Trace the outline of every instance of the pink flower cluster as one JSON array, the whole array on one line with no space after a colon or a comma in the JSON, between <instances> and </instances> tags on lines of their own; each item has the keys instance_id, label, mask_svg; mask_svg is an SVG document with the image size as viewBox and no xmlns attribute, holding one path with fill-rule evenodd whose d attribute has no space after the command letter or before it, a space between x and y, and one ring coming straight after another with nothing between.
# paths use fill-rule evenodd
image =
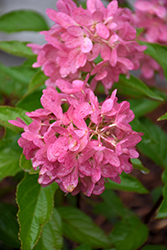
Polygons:
<instances>
[{"instance_id":1,"label":"pink flower cluster","mask_svg":"<svg viewBox=\"0 0 167 250\"><path fill-rule=\"evenodd\" d=\"M60 94L53 86L46 87L41 98L43 109L39 109L30 113L25 114L33 119L31 124L27 125L20 119L9 121L13 124L24 129L21 138L17 141L22 148L27 160L32 159L32 165L35 170L39 169L39 177L38 181L42 186L46 186L53 182L57 182L62 190L67 193L70 192L74 195L81 191L88 196L92 194L101 194L104 189L104 181L108 178L120 184L120 175L123 171L129 174L132 170L132 165L129 158L138 158L138 153L135 148L136 144L141 141L141 136L138 132L133 131L129 123L134 119L134 114L130 109L130 105L126 100L118 104L116 96L116 90L114 90L111 96L102 103L99 103L97 98L89 87L87 81L75 80L71 83L60 78L56 83L61 92Z\"/></svg>"},{"instance_id":2,"label":"pink flower cluster","mask_svg":"<svg viewBox=\"0 0 167 250\"><path fill-rule=\"evenodd\" d=\"M46 86L56 86L56 80L60 78L64 78L69 81L81 78L81 72L88 72L95 77L94 78L91 84L92 89L95 88L98 81L102 81L103 84L106 90L112 87L113 82L117 82L121 73L128 75L129 70L138 69L139 67L139 60L146 47L140 45L135 41L136 35L136 31L131 25L132 14L130 10L125 8L119 8L116 0L111 1L106 8L100 0L87 0L87 9L83 9L82 7L77 7L75 3L71 0L58 0L57 5L58 12L52 9L47 10L48 15L55 23L50 30L41 32L45 37L48 43L42 46L31 44L29 45L36 54L38 54L37 61L34 65L34 67L38 67L42 66L43 71L49 78L46 82ZM98 56L100 56L100 60L96 63Z\"/></svg>"},{"instance_id":3,"label":"pink flower cluster","mask_svg":"<svg viewBox=\"0 0 167 250\"><path fill-rule=\"evenodd\" d=\"M163 45L167 45L167 0L138 0L135 4L136 9L134 18L135 22L135 26L142 29L142 31L139 37L140 40L145 41L151 43L159 43ZM159 72L161 76L163 75L163 71L161 67L154 59L147 55L142 54L144 55L140 61L141 65L141 71L142 75L146 80L148 83L148 79L153 79L155 72Z\"/></svg>"}]
</instances>

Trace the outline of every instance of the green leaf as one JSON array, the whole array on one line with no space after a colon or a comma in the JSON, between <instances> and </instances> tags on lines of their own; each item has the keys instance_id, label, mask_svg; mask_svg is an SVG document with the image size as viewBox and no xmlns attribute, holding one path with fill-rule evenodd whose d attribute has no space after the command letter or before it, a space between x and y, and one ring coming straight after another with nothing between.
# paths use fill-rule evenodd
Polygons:
<instances>
[{"instance_id":1,"label":"green leaf","mask_svg":"<svg viewBox=\"0 0 167 250\"><path fill-rule=\"evenodd\" d=\"M20 157L20 159L19 164L22 169L26 172L30 174L37 174L39 171L33 169L31 160L26 160L26 158L24 154L22 153Z\"/></svg>"},{"instance_id":2,"label":"green leaf","mask_svg":"<svg viewBox=\"0 0 167 250\"><path fill-rule=\"evenodd\" d=\"M63 230L63 234L68 238L73 241L83 244L86 242L86 243L92 247L98 247L96 248L104 247L108 247L110 246L110 242L101 229L96 225L93 222L90 218L79 210L75 208L71 207L62 207L57 209L62 219Z\"/></svg>"},{"instance_id":3,"label":"green leaf","mask_svg":"<svg viewBox=\"0 0 167 250\"><path fill-rule=\"evenodd\" d=\"M62 233L62 225L61 218L59 214L55 208L53 208L53 214L51 220L44 225L42 232L42 234L37 244L33 249L34 250L58 250L62 249L63 242Z\"/></svg>"},{"instance_id":4,"label":"green leaf","mask_svg":"<svg viewBox=\"0 0 167 250\"><path fill-rule=\"evenodd\" d=\"M143 247L141 250L167 250L167 248L165 246L159 245L153 245L149 244L149 245Z\"/></svg>"},{"instance_id":5,"label":"green leaf","mask_svg":"<svg viewBox=\"0 0 167 250\"><path fill-rule=\"evenodd\" d=\"M30 65L22 64L21 66L13 67L8 67L1 64L0 65L0 77L3 84L0 84L0 91L4 94L8 96L11 95L11 97L16 96L21 97L25 94L29 83L34 75L37 71L37 69L32 68L31 63Z\"/></svg>"},{"instance_id":6,"label":"green leaf","mask_svg":"<svg viewBox=\"0 0 167 250\"><path fill-rule=\"evenodd\" d=\"M167 171L166 169L162 176L162 179L165 185L163 191L163 196L164 198L162 202L158 211L158 213L156 217L157 218L166 218L167 216Z\"/></svg>"},{"instance_id":7,"label":"green leaf","mask_svg":"<svg viewBox=\"0 0 167 250\"><path fill-rule=\"evenodd\" d=\"M109 179L108 178L108 183L105 184L105 187L109 189L113 189L126 191L130 191L139 193L144 194L144 193L148 193L148 190L134 177L130 175L123 172L120 176L121 180L121 182L120 184L116 183L113 181Z\"/></svg>"},{"instance_id":8,"label":"green leaf","mask_svg":"<svg viewBox=\"0 0 167 250\"><path fill-rule=\"evenodd\" d=\"M135 250L139 248L146 240L148 236L148 230L146 226L137 218L133 217L126 219L124 219L116 224L110 236L111 239L113 244L115 245L117 250L125 250L125 246L126 246L126 250Z\"/></svg>"},{"instance_id":9,"label":"green leaf","mask_svg":"<svg viewBox=\"0 0 167 250\"><path fill-rule=\"evenodd\" d=\"M167 119L167 113L166 113L157 119L158 121L165 120Z\"/></svg>"},{"instance_id":10,"label":"green leaf","mask_svg":"<svg viewBox=\"0 0 167 250\"><path fill-rule=\"evenodd\" d=\"M74 249L75 250L91 250L92 249L89 245L85 244L83 244Z\"/></svg>"},{"instance_id":11,"label":"green leaf","mask_svg":"<svg viewBox=\"0 0 167 250\"><path fill-rule=\"evenodd\" d=\"M20 108L25 109L30 112L40 108L43 108L40 102L40 99L42 95L42 90L37 90L35 91L34 91L27 95L25 95L17 102L16 106Z\"/></svg>"},{"instance_id":12,"label":"green leaf","mask_svg":"<svg viewBox=\"0 0 167 250\"><path fill-rule=\"evenodd\" d=\"M27 47L27 43L31 43L30 42L14 41L0 41L0 50L1 50L8 53L16 56L25 57L35 57L35 55L32 51L30 47Z\"/></svg>"},{"instance_id":13,"label":"green leaf","mask_svg":"<svg viewBox=\"0 0 167 250\"><path fill-rule=\"evenodd\" d=\"M21 171L21 168L19 166L20 150L17 151L13 149L13 148L9 146L10 147L3 148L5 149L0 149L0 180L1 180L6 177L11 176L13 176L20 171Z\"/></svg>"},{"instance_id":14,"label":"green leaf","mask_svg":"<svg viewBox=\"0 0 167 250\"><path fill-rule=\"evenodd\" d=\"M128 101L130 104L130 109L134 111L135 117L140 117L156 109L161 103L161 102L145 98L142 98L138 99L129 99Z\"/></svg>"},{"instance_id":15,"label":"green leaf","mask_svg":"<svg viewBox=\"0 0 167 250\"><path fill-rule=\"evenodd\" d=\"M149 55L157 61L161 66L163 68L166 79L167 79L167 59L166 61L167 55L167 46L162 45L154 43L149 43L141 41L139 43L143 45L146 45L147 47L147 48L144 52L144 53Z\"/></svg>"},{"instance_id":16,"label":"green leaf","mask_svg":"<svg viewBox=\"0 0 167 250\"><path fill-rule=\"evenodd\" d=\"M22 129L17 127L13 125L8 122L10 120L14 120L18 117L22 119L26 124L28 124L32 121L31 120L28 116L25 115L26 111L20 108L15 108L7 106L0 106L0 125L4 126L17 132L22 131Z\"/></svg>"},{"instance_id":17,"label":"green leaf","mask_svg":"<svg viewBox=\"0 0 167 250\"><path fill-rule=\"evenodd\" d=\"M109 219L113 218L111 217L116 217L118 216L122 218L125 218L133 214L129 210L125 208L118 196L116 195L114 191L108 189L108 190L106 189L100 196L103 198L104 202L102 202L95 206L94 211L95 213L99 213L103 215L105 217Z\"/></svg>"},{"instance_id":18,"label":"green leaf","mask_svg":"<svg viewBox=\"0 0 167 250\"><path fill-rule=\"evenodd\" d=\"M144 133L144 136L142 136L142 140L137 146L142 153L151 159L158 165L167 168L167 153L166 155L167 149L167 143L166 145L167 139L167 135L161 128L150 121L149 119L145 118L139 118L141 119L136 119L132 122L131 123L133 130Z\"/></svg>"},{"instance_id":19,"label":"green leaf","mask_svg":"<svg viewBox=\"0 0 167 250\"><path fill-rule=\"evenodd\" d=\"M38 175L33 175L25 174L25 178L20 182L17 188L17 203L19 208L18 217L20 228L19 237L21 241L21 250L30 250L34 247L38 240L42 231L43 226L50 220L53 207L54 203L54 199L53 199L55 191L58 187L55 182L46 187L42 187L38 182Z\"/></svg>"},{"instance_id":20,"label":"green leaf","mask_svg":"<svg viewBox=\"0 0 167 250\"><path fill-rule=\"evenodd\" d=\"M30 10L17 10L5 14L0 17L0 31L6 32L8 33L24 31L36 31L47 30L48 28L48 26L46 22L42 16L38 13L34 11Z\"/></svg>"},{"instance_id":21,"label":"green leaf","mask_svg":"<svg viewBox=\"0 0 167 250\"><path fill-rule=\"evenodd\" d=\"M31 92L29 91L33 91L40 87L40 86L44 84L47 79L48 78L44 75L43 71L39 70L34 76L31 81L28 87L28 91Z\"/></svg>"},{"instance_id":22,"label":"green leaf","mask_svg":"<svg viewBox=\"0 0 167 250\"><path fill-rule=\"evenodd\" d=\"M27 84L27 87L31 79L37 71L38 70L31 67L33 66L29 65L24 65L13 67L8 67L1 64L0 65L0 71L2 71L6 73L8 77L9 76L10 76L17 81L24 83L22 84Z\"/></svg>"},{"instance_id":23,"label":"green leaf","mask_svg":"<svg viewBox=\"0 0 167 250\"><path fill-rule=\"evenodd\" d=\"M14 248L20 248L20 243L18 239L18 236L19 226L17 222L16 215L17 209L13 205L9 204L0 203L0 241L1 241L7 245Z\"/></svg>"},{"instance_id":24,"label":"green leaf","mask_svg":"<svg viewBox=\"0 0 167 250\"><path fill-rule=\"evenodd\" d=\"M137 159L133 158L135 159L130 159L132 164L133 164L133 168L140 170L142 173L147 174L151 171L150 170L144 167L142 163L139 159Z\"/></svg>"},{"instance_id":25,"label":"green leaf","mask_svg":"<svg viewBox=\"0 0 167 250\"><path fill-rule=\"evenodd\" d=\"M10 130L6 130L6 134L5 135L0 141L0 180L1 180L6 177L10 176L14 176L17 173L21 171L21 169L19 166L19 160L22 149L18 146L17 141L19 137L16 133Z\"/></svg>"},{"instance_id":26,"label":"green leaf","mask_svg":"<svg viewBox=\"0 0 167 250\"><path fill-rule=\"evenodd\" d=\"M116 83L116 87L118 84L118 87L124 86L128 88L130 90L128 91L134 90L140 95L146 96L153 99L161 101L163 101L163 98L159 96L159 95L155 93L143 82L139 79L131 75L129 79L125 78L127 77L123 75L120 75L119 77L119 81L120 82Z\"/></svg>"}]
</instances>

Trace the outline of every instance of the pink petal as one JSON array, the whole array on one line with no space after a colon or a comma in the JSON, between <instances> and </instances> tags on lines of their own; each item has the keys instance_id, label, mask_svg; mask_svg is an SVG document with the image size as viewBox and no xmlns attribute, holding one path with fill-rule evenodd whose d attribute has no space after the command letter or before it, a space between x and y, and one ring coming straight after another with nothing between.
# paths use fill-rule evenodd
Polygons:
<instances>
[{"instance_id":1,"label":"pink petal","mask_svg":"<svg viewBox=\"0 0 167 250\"><path fill-rule=\"evenodd\" d=\"M71 14L77 7L77 5L71 0L58 0L56 4L57 8L59 11L59 12L63 12L67 14Z\"/></svg>"},{"instance_id":2,"label":"pink petal","mask_svg":"<svg viewBox=\"0 0 167 250\"><path fill-rule=\"evenodd\" d=\"M107 39L109 37L110 33L107 27L102 23L98 23L96 26L96 30L99 36L103 38L103 39Z\"/></svg>"},{"instance_id":3,"label":"pink petal","mask_svg":"<svg viewBox=\"0 0 167 250\"><path fill-rule=\"evenodd\" d=\"M116 177L118 174L115 169L112 165L106 164L108 165L104 165L101 167L102 175L103 177L107 178Z\"/></svg>"},{"instance_id":4,"label":"pink petal","mask_svg":"<svg viewBox=\"0 0 167 250\"><path fill-rule=\"evenodd\" d=\"M108 149L107 148L104 152L105 158L110 164L116 167L119 167L120 165L120 161L118 157L117 157L115 153Z\"/></svg>"},{"instance_id":5,"label":"pink petal","mask_svg":"<svg viewBox=\"0 0 167 250\"><path fill-rule=\"evenodd\" d=\"M133 70L134 66L134 65L129 59L125 58L122 58L120 57L116 60L119 62L123 64L127 67L128 70Z\"/></svg>"},{"instance_id":6,"label":"pink petal","mask_svg":"<svg viewBox=\"0 0 167 250\"><path fill-rule=\"evenodd\" d=\"M106 113L112 109L113 105L113 101L110 97L109 99L105 100L102 105L101 110L102 113Z\"/></svg>"},{"instance_id":7,"label":"pink petal","mask_svg":"<svg viewBox=\"0 0 167 250\"><path fill-rule=\"evenodd\" d=\"M115 67L117 63L118 58L117 55L117 49L115 48L113 48L111 53L110 62L111 66Z\"/></svg>"},{"instance_id":8,"label":"pink petal","mask_svg":"<svg viewBox=\"0 0 167 250\"><path fill-rule=\"evenodd\" d=\"M83 43L81 45L81 50L83 53L87 53L91 51L93 46L91 39L90 39L87 37L86 37L83 39Z\"/></svg>"},{"instance_id":9,"label":"pink petal","mask_svg":"<svg viewBox=\"0 0 167 250\"><path fill-rule=\"evenodd\" d=\"M84 32L83 31L80 27L76 26L71 26L67 28L67 32L71 35L75 37L82 36Z\"/></svg>"},{"instance_id":10,"label":"pink petal","mask_svg":"<svg viewBox=\"0 0 167 250\"><path fill-rule=\"evenodd\" d=\"M62 179L62 183L64 187L68 192L72 192L76 187L78 184L78 171L76 167L69 175L63 178Z\"/></svg>"},{"instance_id":11,"label":"pink petal","mask_svg":"<svg viewBox=\"0 0 167 250\"><path fill-rule=\"evenodd\" d=\"M147 11L153 8L153 4L151 2L147 1L144 1L140 0L136 2L134 3L136 4L134 4L137 9L145 12L146 11Z\"/></svg>"},{"instance_id":12,"label":"pink petal","mask_svg":"<svg viewBox=\"0 0 167 250\"><path fill-rule=\"evenodd\" d=\"M118 7L118 2L115 0L111 1L107 6L107 17L110 17L115 15L117 11Z\"/></svg>"},{"instance_id":13,"label":"pink petal","mask_svg":"<svg viewBox=\"0 0 167 250\"><path fill-rule=\"evenodd\" d=\"M102 21L104 16L102 12L100 11L95 11L92 15L93 20L96 22L101 22Z\"/></svg>"},{"instance_id":14,"label":"pink petal","mask_svg":"<svg viewBox=\"0 0 167 250\"><path fill-rule=\"evenodd\" d=\"M67 28L71 26L76 25L76 23L73 19L73 18L68 15L64 13L58 12L57 15L56 19L56 23L60 24L63 28Z\"/></svg>"}]
</instances>

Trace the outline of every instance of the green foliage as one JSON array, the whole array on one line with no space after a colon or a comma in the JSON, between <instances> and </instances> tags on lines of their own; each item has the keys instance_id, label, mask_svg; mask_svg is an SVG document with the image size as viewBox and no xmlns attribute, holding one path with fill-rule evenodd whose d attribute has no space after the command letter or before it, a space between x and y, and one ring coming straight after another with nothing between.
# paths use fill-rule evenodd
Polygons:
<instances>
[{"instance_id":1,"label":"green foliage","mask_svg":"<svg viewBox=\"0 0 167 250\"><path fill-rule=\"evenodd\" d=\"M6 32L8 33L24 31L36 31L47 30L48 28L48 26L46 22L42 16L36 12L31 10L17 10L5 14L1 16L0 17L0 31Z\"/></svg>"},{"instance_id":2,"label":"green foliage","mask_svg":"<svg viewBox=\"0 0 167 250\"><path fill-rule=\"evenodd\" d=\"M91 247L89 245L83 244L78 247L73 250L91 250Z\"/></svg>"},{"instance_id":3,"label":"green foliage","mask_svg":"<svg viewBox=\"0 0 167 250\"><path fill-rule=\"evenodd\" d=\"M58 250L62 249L63 242L62 233L62 225L61 218L59 214L55 208L53 208L53 212L51 220L44 225L41 236L37 244L33 249L36 250L56 250L54 249Z\"/></svg>"},{"instance_id":4,"label":"green foliage","mask_svg":"<svg viewBox=\"0 0 167 250\"><path fill-rule=\"evenodd\" d=\"M155 43L149 43L145 42L141 41L143 42L140 41L140 44L148 46L147 47L147 48L144 53L149 55L157 61L161 66L163 68L166 79L167 79L167 59L166 61L167 55L167 46L165 46Z\"/></svg>"},{"instance_id":5,"label":"green foliage","mask_svg":"<svg viewBox=\"0 0 167 250\"><path fill-rule=\"evenodd\" d=\"M157 218L166 218L167 216L167 170L165 170L165 172L163 174L162 179L165 185L164 187L163 194L164 197L163 202L162 202L158 211L158 213L156 217Z\"/></svg>"},{"instance_id":6,"label":"green foliage","mask_svg":"<svg viewBox=\"0 0 167 250\"><path fill-rule=\"evenodd\" d=\"M16 214L17 210L14 206L10 204L0 203L0 241L4 242L7 245L14 248L20 248L20 243L18 239L18 236L19 226L16 219Z\"/></svg>"},{"instance_id":7,"label":"green foliage","mask_svg":"<svg viewBox=\"0 0 167 250\"><path fill-rule=\"evenodd\" d=\"M157 119L159 120L157 121L166 120L167 118L167 113L166 113Z\"/></svg>"},{"instance_id":8,"label":"green foliage","mask_svg":"<svg viewBox=\"0 0 167 250\"><path fill-rule=\"evenodd\" d=\"M128 101L130 104L130 109L134 111L135 117L140 117L148 113L149 113L157 108L161 103L160 101L156 101L151 99L145 98L139 98L135 99L129 99Z\"/></svg>"},{"instance_id":9,"label":"green foliage","mask_svg":"<svg viewBox=\"0 0 167 250\"><path fill-rule=\"evenodd\" d=\"M31 160L26 160L26 158L24 154L22 153L20 157L20 159L19 164L22 169L26 172L30 174L39 174L37 173L40 171L36 170L33 169Z\"/></svg>"},{"instance_id":10,"label":"green foliage","mask_svg":"<svg viewBox=\"0 0 167 250\"><path fill-rule=\"evenodd\" d=\"M116 217L124 218L128 217L133 214L130 210L126 209L119 198L115 193L114 191L107 189L101 194L103 201L104 202L101 202L97 205L94 208L94 212L102 215L109 219L113 219L111 218Z\"/></svg>"},{"instance_id":11,"label":"green foliage","mask_svg":"<svg viewBox=\"0 0 167 250\"><path fill-rule=\"evenodd\" d=\"M136 158L132 159L131 160L132 165L133 163L133 168L140 170L142 173L147 174L150 172L148 168L147 170L147 168L143 166L142 162L138 159L134 159Z\"/></svg>"},{"instance_id":12,"label":"green foliage","mask_svg":"<svg viewBox=\"0 0 167 250\"><path fill-rule=\"evenodd\" d=\"M167 139L167 135L161 128L150 121L150 120L146 118L142 118L140 119L136 119L131 123L134 130L139 132L143 132L145 134L142 136L142 140L138 145L138 147L142 153L150 158L158 165L166 168L167 166L167 156L166 151L167 153L167 147L166 143Z\"/></svg>"},{"instance_id":13,"label":"green foliage","mask_svg":"<svg viewBox=\"0 0 167 250\"><path fill-rule=\"evenodd\" d=\"M124 90L128 90L123 92L124 93L128 94L126 95L131 95L131 91L133 96L135 92L136 93L135 96L146 96L152 99L160 101L163 101L163 98L154 92L143 82L139 79L131 75L129 79L125 76L124 75L120 75L119 80L119 82L115 84L116 89L118 86L118 92L123 88Z\"/></svg>"},{"instance_id":14,"label":"green foliage","mask_svg":"<svg viewBox=\"0 0 167 250\"><path fill-rule=\"evenodd\" d=\"M63 234L68 238L76 242L81 243L85 243L85 242L89 245L93 247L99 248L102 247L109 247L111 243L110 243L109 239L105 236L104 232L97 226L96 226L90 218L79 210L75 208L71 207L62 207L57 209L62 219L62 226Z\"/></svg>"},{"instance_id":15,"label":"green foliage","mask_svg":"<svg viewBox=\"0 0 167 250\"><path fill-rule=\"evenodd\" d=\"M139 180L132 176L123 172L120 176L121 180L121 183L119 184L109 179L108 178L108 182L105 185L106 188L109 189L113 189L127 191L135 192L143 194L146 193L148 193L148 190L141 184Z\"/></svg>"},{"instance_id":16,"label":"green foliage","mask_svg":"<svg viewBox=\"0 0 167 250\"><path fill-rule=\"evenodd\" d=\"M32 52L31 48L27 47L27 43L29 42L13 41L0 41L0 49L3 51L16 56L25 57L35 57L35 54Z\"/></svg>"},{"instance_id":17,"label":"green foliage","mask_svg":"<svg viewBox=\"0 0 167 250\"><path fill-rule=\"evenodd\" d=\"M37 91L30 92L30 94L25 95L18 101L16 106L20 108L25 109L30 112L40 108L42 108L42 106L40 102L40 99L42 95L42 90L35 90Z\"/></svg>"},{"instance_id":18,"label":"green foliage","mask_svg":"<svg viewBox=\"0 0 167 250\"><path fill-rule=\"evenodd\" d=\"M53 183L44 189L38 182L38 175L33 175L25 174L25 178L20 182L17 188L17 203L19 208L18 215L18 219L20 227L19 236L20 241L21 239L21 250L31 250L35 245L39 239L40 235L42 231L42 227L50 220L53 208L53 198L55 191L57 188L57 184Z\"/></svg>"},{"instance_id":19,"label":"green foliage","mask_svg":"<svg viewBox=\"0 0 167 250\"><path fill-rule=\"evenodd\" d=\"M30 82L28 86L28 93L33 91L40 87L40 86L44 84L47 78L41 70L39 70L33 77ZM27 96L27 93L26 94Z\"/></svg>"},{"instance_id":20,"label":"green foliage","mask_svg":"<svg viewBox=\"0 0 167 250\"><path fill-rule=\"evenodd\" d=\"M143 224L142 223L138 218L134 217L131 217L127 219L124 219L116 224L110 236L112 242L116 247L117 250L125 250L125 246L126 246L126 250L135 250L139 248L146 240L148 235L148 231L147 227Z\"/></svg>"},{"instance_id":21,"label":"green foliage","mask_svg":"<svg viewBox=\"0 0 167 250\"><path fill-rule=\"evenodd\" d=\"M15 126L8 122L10 120L16 120L17 117L21 118L26 124L29 124L31 122L31 118L29 118L26 114L25 115L26 111L20 108L17 108L5 106L0 106L0 124L17 132L22 131L22 128L19 128Z\"/></svg>"}]
</instances>

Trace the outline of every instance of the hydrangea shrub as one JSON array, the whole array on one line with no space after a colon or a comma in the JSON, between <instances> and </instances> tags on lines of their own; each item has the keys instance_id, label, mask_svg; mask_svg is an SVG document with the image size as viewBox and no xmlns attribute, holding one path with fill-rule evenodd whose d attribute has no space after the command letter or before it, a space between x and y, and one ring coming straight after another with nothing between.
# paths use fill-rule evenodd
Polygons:
<instances>
[{"instance_id":1,"label":"hydrangea shrub","mask_svg":"<svg viewBox=\"0 0 167 250\"><path fill-rule=\"evenodd\" d=\"M4 178L14 176L16 185L16 202L1 203L0 228L3 232L0 237L0 248L8 246L12 249L32 250L61 249L101 249L132 250L141 249L146 250L153 249L149 221L167 218L166 175L167 160L166 147L167 134L163 129L148 118L150 112L156 112L158 106L163 106L167 99L166 83L167 71L167 2L154 0L137 0L132 10L127 7L127 2L110 1L106 7L101 0L87 0L86 5L69 0L57 0L55 9L47 9L46 13L54 23L50 29L43 17L36 12L20 10L5 14L0 17L0 31L10 32L31 31L37 31L44 35L46 41L44 45L15 41L6 41L0 42L0 49L8 53L27 58L21 66L11 67L0 64L0 76L4 82L1 87L0 105L0 118L1 130L0 149L1 153L0 176L3 184L5 180L9 180L9 186L13 186L11 178ZM152 200L156 202L142 215L132 209L130 204L123 205L121 198L122 192L134 192L147 195L152 190ZM151 167L143 166L141 159L143 154L157 164L157 169L164 168L162 177L163 187L155 185L154 190L149 189L149 185L144 186L136 177L140 171L143 175L153 171ZM106 230L105 226L96 225L94 218L96 213L102 215L110 229ZM155 249L165 249L165 240L157 245ZM166 114L160 116L159 110L156 119L163 120L167 118ZM18 20L18 24L9 25L9 21ZM159 84L159 80L163 81L163 90ZM89 212L89 205L93 211ZM138 78L133 75L138 74Z\"/></svg>"}]
</instances>

